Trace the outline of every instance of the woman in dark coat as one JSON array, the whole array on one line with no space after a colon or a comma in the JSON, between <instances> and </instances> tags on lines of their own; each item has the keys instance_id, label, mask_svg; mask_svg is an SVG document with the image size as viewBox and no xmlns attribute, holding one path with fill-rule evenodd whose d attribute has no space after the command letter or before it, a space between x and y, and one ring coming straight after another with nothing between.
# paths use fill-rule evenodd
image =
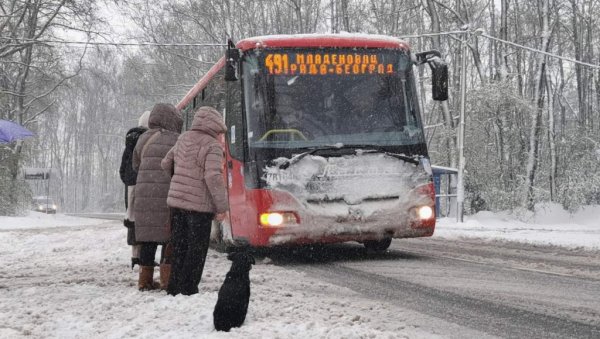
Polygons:
<instances>
[{"instance_id":1,"label":"woman in dark coat","mask_svg":"<svg viewBox=\"0 0 600 339\"><path fill-rule=\"evenodd\" d=\"M133 168L138 172L135 193L134 211L135 221L135 231L136 241L141 244L139 281L137 286L141 291L155 288L153 280L154 260L158 244L163 245L163 256L164 254L164 245L169 242L170 238L169 220L170 216L167 198L171 178L161 169L161 160L176 142L182 127L183 121L179 112L173 105L160 103L155 105L150 114L148 124L149 129L139 139L136 145L133 156ZM161 288L166 289L170 272L170 264L163 263L161 259L160 278Z\"/></svg>"}]
</instances>

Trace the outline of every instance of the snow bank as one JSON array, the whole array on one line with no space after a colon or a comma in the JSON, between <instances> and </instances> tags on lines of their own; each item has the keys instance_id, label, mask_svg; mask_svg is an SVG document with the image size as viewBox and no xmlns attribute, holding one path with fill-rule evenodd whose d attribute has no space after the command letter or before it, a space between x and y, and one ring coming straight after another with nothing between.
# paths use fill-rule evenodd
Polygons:
<instances>
[{"instance_id":1,"label":"snow bank","mask_svg":"<svg viewBox=\"0 0 600 339\"><path fill-rule=\"evenodd\" d=\"M73 217L60 214L48 214L30 211L28 215L24 217L16 217L0 216L0 231L5 230L32 229L54 227L77 226L102 224L105 221L97 219Z\"/></svg>"},{"instance_id":2,"label":"snow bank","mask_svg":"<svg viewBox=\"0 0 600 339\"><path fill-rule=\"evenodd\" d=\"M536 213L526 212L517 215L507 212L495 213L484 211L471 216L465 216L465 223L458 223L455 218L444 218L437 221L435 236L449 238L472 237L490 240L506 240L545 245L552 245L579 248L600 249L600 222L598 218L600 214L600 206L588 206L584 207L574 214L570 214L557 204L541 204L536 206Z\"/></svg>"}]
</instances>

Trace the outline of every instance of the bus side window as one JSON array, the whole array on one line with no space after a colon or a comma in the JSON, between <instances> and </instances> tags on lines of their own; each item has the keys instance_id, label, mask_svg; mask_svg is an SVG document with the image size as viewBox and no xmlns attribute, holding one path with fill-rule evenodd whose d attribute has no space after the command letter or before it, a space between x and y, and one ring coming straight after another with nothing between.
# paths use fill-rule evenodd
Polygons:
<instances>
[{"instance_id":1,"label":"bus side window","mask_svg":"<svg viewBox=\"0 0 600 339\"><path fill-rule=\"evenodd\" d=\"M203 106L210 106L216 109L223 114L225 108L226 100L226 83L224 79L224 70L221 68L211 80L207 86L203 91L203 100L201 106L199 103L198 107Z\"/></svg>"},{"instance_id":2,"label":"bus side window","mask_svg":"<svg viewBox=\"0 0 600 339\"><path fill-rule=\"evenodd\" d=\"M193 103L193 102L184 107L182 114L184 116L182 117L184 122L183 129L185 131L191 129L191 126L194 114Z\"/></svg>"},{"instance_id":3,"label":"bus side window","mask_svg":"<svg viewBox=\"0 0 600 339\"><path fill-rule=\"evenodd\" d=\"M244 147L243 130L242 100L241 81L234 81L232 82L227 82L227 105L226 124L228 128L227 135L227 141L229 145L229 149L232 157L243 161Z\"/></svg>"}]
</instances>

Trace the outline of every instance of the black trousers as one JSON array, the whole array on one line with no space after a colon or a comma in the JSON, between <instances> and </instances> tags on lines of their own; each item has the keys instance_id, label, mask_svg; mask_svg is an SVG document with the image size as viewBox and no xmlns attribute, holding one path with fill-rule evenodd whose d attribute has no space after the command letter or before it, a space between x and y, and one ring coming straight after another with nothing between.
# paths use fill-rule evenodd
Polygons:
<instances>
[{"instance_id":1,"label":"black trousers","mask_svg":"<svg viewBox=\"0 0 600 339\"><path fill-rule=\"evenodd\" d=\"M155 266L155 257L157 249L159 243L155 242L138 242L137 244L141 245L140 247L140 251L139 266ZM165 257L165 250L166 244L161 244L161 256L160 263L166 262L167 264L169 259Z\"/></svg>"},{"instance_id":2,"label":"black trousers","mask_svg":"<svg viewBox=\"0 0 600 339\"><path fill-rule=\"evenodd\" d=\"M201 280L202 275L210 240L211 224L214 214L209 213L189 211L180 209L172 208L172 213L171 230L172 234L171 243L173 248L171 272L167 293L173 295L181 294L186 295L190 295L198 293L198 286Z\"/></svg>"}]
</instances>

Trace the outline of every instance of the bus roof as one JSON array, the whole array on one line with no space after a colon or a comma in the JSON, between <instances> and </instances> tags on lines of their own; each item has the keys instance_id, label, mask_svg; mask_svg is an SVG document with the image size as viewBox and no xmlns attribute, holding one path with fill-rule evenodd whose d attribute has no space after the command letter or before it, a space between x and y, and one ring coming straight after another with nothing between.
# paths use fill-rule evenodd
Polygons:
<instances>
[{"instance_id":1,"label":"bus roof","mask_svg":"<svg viewBox=\"0 0 600 339\"><path fill-rule=\"evenodd\" d=\"M341 33L339 34L309 34L287 35L274 35L253 37L241 40L235 45L239 48L244 51L257 48L276 48L313 47L363 48L385 48L409 50L409 46L406 42L390 36L355 33Z\"/></svg>"}]
</instances>

